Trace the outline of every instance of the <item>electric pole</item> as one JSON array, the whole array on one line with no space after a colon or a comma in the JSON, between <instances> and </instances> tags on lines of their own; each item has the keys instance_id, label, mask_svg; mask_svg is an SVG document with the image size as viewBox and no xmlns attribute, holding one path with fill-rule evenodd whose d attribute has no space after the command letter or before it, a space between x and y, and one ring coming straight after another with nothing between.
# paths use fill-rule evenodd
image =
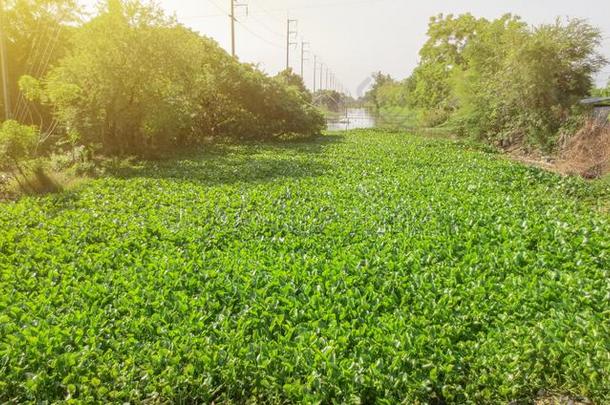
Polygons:
<instances>
[{"instance_id":1,"label":"electric pole","mask_svg":"<svg viewBox=\"0 0 610 405\"><path fill-rule=\"evenodd\" d=\"M317 67L317 55L314 55L314 61L313 80L313 93L317 92L316 91L316 85Z\"/></svg>"},{"instance_id":2,"label":"electric pole","mask_svg":"<svg viewBox=\"0 0 610 405\"><path fill-rule=\"evenodd\" d=\"M301 76L304 80L304 62L308 60L308 59L305 58L305 54L309 51L306 49L305 48L306 46L309 47L309 43L307 42L301 41L301 69L300 74L301 72Z\"/></svg>"},{"instance_id":3,"label":"electric pole","mask_svg":"<svg viewBox=\"0 0 610 405\"><path fill-rule=\"evenodd\" d=\"M328 89L329 89L329 70L327 66L326 71L326 79L325 88Z\"/></svg>"},{"instance_id":4,"label":"electric pole","mask_svg":"<svg viewBox=\"0 0 610 405\"><path fill-rule=\"evenodd\" d=\"M236 57L235 33L235 23L237 20L235 14L236 8L241 7L246 7L246 15L248 12L248 5L244 4L237 3L236 0L230 0L230 11L231 33L231 43L232 57Z\"/></svg>"},{"instance_id":5,"label":"electric pole","mask_svg":"<svg viewBox=\"0 0 610 405\"><path fill-rule=\"evenodd\" d=\"M296 35L298 31L290 29L292 28L292 23L297 24L297 20L293 20L289 18L288 17L287 24L287 38L286 59L286 69L288 70L290 67L290 47L293 45L297 45L297 43L291 41L292 35Z\"/></svg>"},{"instance_id":6,"label":"electric pole","mask_svg":"<svg viewBox=\"0 0 610 405\"><path fill-rule=\"evenodd\" d=\"M0 0L0 60L1 70L3 89L3 93L5 112L5 120L11 119L11 111L10 94L8 86L8 77L7 54L5 46L4 27L4 0Z\"/></svg>"},{"instance_id":7,"label":"electric pole","mask_svg":"<svg viewBox=\"0 0 610 405\"><path fill-rule=\"evenodd\" d=\"M324 68L325 64L324 63L320 63L320 72L319 77L320 75L319 82L319 86L320 90L324 90Z\"/></svg>"}]
</instances>

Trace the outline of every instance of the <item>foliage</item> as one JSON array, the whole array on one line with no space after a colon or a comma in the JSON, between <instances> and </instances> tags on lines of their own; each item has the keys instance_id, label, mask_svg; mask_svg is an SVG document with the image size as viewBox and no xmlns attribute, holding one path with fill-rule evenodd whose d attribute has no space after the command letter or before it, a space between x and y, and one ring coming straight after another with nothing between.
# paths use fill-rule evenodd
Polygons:
<instances>
[{"instance_id":1,"label":"foliage","mask_svg":"<svg viewBox=\"0 0 610 405\"><path fill-rule=\"evenodd\" d=\"M609 81L605 88L596 88L592 90L591 96L596 97L610 97L610 81Z\"/></svg>"},{"instance_id":2,"label":"foliage","mask_svg":"<svg viewBox=\"0 0 610 405\"><path fill-rule=\"evenodd\" d=\"M292 69L293 68L289 68L284 70L277 74L275 78L283 84L290 87L296 88L306 100L310 103L312 102L312 94L307 88L302 77L295 73Z\"/></svg>"},{"instance_id":3,"label":"foliage","mask_svg":"<svg viewBox=\"0 0 610 405\"><path fill-rule=\"evenodd\" d=\"M571 20L564 24L557 22L551 25L543 25L530 32L525 30L518 20L508 18L490 23L486 35L480 35L476 44L467 50L471 65L458 76L464 79L458 94L461 110L458 114L470 121L464 129L473 135L493 141L498 140L513 143L519 139L547 150L554 148L559 130L570 117L571 110L588 92L592 84L592 75L602 64L602 60L594 53L600 38L599 31L580 20ZM496 54L499 60L497 64L489 62L488 54Z\"/></svg>"},{"instance_id":4,"label":"foliage","mask_svg":"<svg viewBox=\"0 0 610 405\"><path fill-rule=\"evenodd\" d=\"M375 99L379 108L382 108L384 106L397 106L406 105L407 99L406 85L402 82L391 81L383 84L377 87L375 93Z\"/></svg>"},{"instance_id":5,"label":"foliage","mask_svg":"<svg viewBox=\"0 0 610 405\"><path fill-rule=\"evenodd\" d=\"M456 17L450 14L446 16L442 15L430 18L428 33L428 39L420 51L420 64L415 70L410 81L409 104L413 107L427 112L423 115L443 117L439 121L446 120L456 105L452 92L450 79L454 70L467 63L464 57L464 51L485 23L485 19L476 19L470 14L466 14ZM438 123L431 120L424 124L434 125Z\"/></svg>"},{"instance_id":6,"label":"foliage","mask_svg":"<svg viewBox=\"0 0 610 405\"><path fill-rule=\"evenodd\" d=\"M70 193L0 205L0 402L34 402L275 403L493 403L532 403L540 389L588 398L597 403L610 402L610 363L606 349L610 344L607 279L610 266L610 218L578 200L582 196L593 197L591 184L516 164L461 144L395 134L358 131L341 136L288 144L221 145L168 162L149 162L123 172L121 177L96 180Z\"/></svg>"},{"instance_id":7,"label":"foliage","mask_svg":"<svg viewBox=\"0 0 610 405\"><path fill-rule=\"evenodd\" d=\"M6 43L8 59L9 87L13 117L26 124L36 124L43 130L52 124L52 117L49 109L39 103L26 100L20 92L19 81L22 76L27 75L37 79L41 78L67 53L74 25L80 21L81 10L75 0L9 0L5 2L5 13L3 19L3 33L6 37ZM4 119L4 103L3 94L0 94L0 121Z\"/></svg>"},{"instance_id":8,"label":"foliage","mask_svg":"<svg viewBox=\"0 0 610 405\"><path fill-rule=\"evenodd\" d=\"M440 15L431 19L428 32L429 39L420 51L421 62L410 77L401 83L395 83L385 89L386 98L378 96L382 108L394 105L406 106L417 112L421 126L437 126L445 123L457 128L463 134L504 146L519 143L549 150L556 146L559 132L569 122L579 100L587 95L592 85L592 77L606 61L596 51L601 39L600 31L582 20L557 21L553 24L530 27L518 17L509 14L492 21L465 14L460 16Z\"/></svg>"},{"instance_id":9,"label":"foliage","mask_svg":"<svg viewBox=\"0 0 610 405\"><path fill-rule=\"evenodd\" d=\"M152 155L202 143L206 137L232 136L246 138L272 138L288 132L308 136L318 134L324 126L323 117L307 103L309 95L280 80L268 77L252 66L242 64L232 58L213 41L203 37L166 17L158 7L133 0L110 0L101 4L98 15L75 31L69 52L42 81L25 75L20 82L25 95L52 108L55 116L62 124L65 134L92 149L99 149L108 154L125 154Z\"/></svg>"},{"instance_id":10,"label":"foliage","mask_svg":"<svg viewBox=\"0 0 610 405\"><path fill-rule=\"evenodd\" d=\"M125 153L160 148L173 142L193 127L196 114L198 93L209 81L203 68L213 57L215 45L206 41L163 16L159 9L134 2L109 1L99 15L79 29L75 36L72 51L49 76L47 86L48 96L58 111L57 115L66 127L80 133L84 144L100 144L107 153ZM207 61L205 55L206 49L210 55Z\"/></svg>"},{"instance_id":11,"label":"foliage","mask_svg":"<svg viewBox=\"0 0 610 405\"><path fill-rule=\"evenodd\" d=\"M32 170L30 164L35 156L40 140L40 134L38 128L34 126L27 126L19 123L13 120L7 120L2 123L0 127L0 170L5 171L11 175L14 185L13 189L19 191L16 193L11 191L10 181L7 182L5 178L0 178L0 198L4 198L11 194L28 193L42 193L53 192L60 189L56 183L51 179L40 165L36 164Z\"/></svg>"},{"instance_id":12,"label":"foliage","mask_svg":"<svg viewBox=\"0 0 610 405\"><path fill-rule=\"evenodd\" d=\"M342 93L335 90L325 89L320 89L322 90L317 90L313 96L313 102L318 106L323 109L327 111L336 112L340 112L348 103L352 101L347 95Z\"/></svg>"},{"instance_id":13,"label":"foliage","mask_svg":"<svg viewBox=\"0 0 610 405\"><path fill-rule=\"evenodd\" d=\"M395 83L395 81L390 75L384 74L381 72L377 72L372 75L372 80L373 82L370 88L361 99L367 103L372 103L374 107L378 110L381 106L381 101L378 93L380 88L384 86L389 85Z\"/></svg>"},{"instance_id":14,"label":"foliage","mask_svg":"<svg viewBox=\"0 0 610 405\"><path fill-rule=\"evenodd\" d=\"M38 131L36 127L23 125L13 120L6 120L0 126L0 169L6 169L23 160L32 156L38 142Z\"/></svg>"},{"instance_id":15,"label":"foliage","mask_svg":"<svg viewBox=\"0 0 610 405\"><path fill-rule=\"evenodd\" d=\"M309 101L309 95L294 85L287 85L283 79L279 78L271 79L250 65L238 65L239 72L235 75L230 75L222 82L221 93L225 93L229 104L233 106L227 116L226 122L228 126L224 133L244 139L278 138L285 134L292 134L306 137L319 134L325 125L323 116ZM212 95L215 100L217 95Z\"/></svg>"}]
</instances>

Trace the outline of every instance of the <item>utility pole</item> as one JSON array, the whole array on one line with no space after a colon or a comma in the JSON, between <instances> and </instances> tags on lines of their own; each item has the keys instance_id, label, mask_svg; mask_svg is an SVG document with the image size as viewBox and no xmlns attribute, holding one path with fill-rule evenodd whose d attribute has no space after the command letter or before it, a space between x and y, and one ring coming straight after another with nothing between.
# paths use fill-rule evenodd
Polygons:
<instances>
[{"instance_id":1,"label":"utility pole","mask_svg":"<svg viewBox=\"0 0 610 405\"><path fill-rule=\"evenodd\" d=\"M320 63L320 72L319 77L320 75L319 82L319 86L320 90L324 90L324 69L325 65L324 63Z\"/></svg>"},{"instance_id":2,"label":"utility pole","mask_svg":"<svg viewBox=\"0 0 610 405\"><path fill-rule=\"evenodd\" d=\"M236 0L230 0L230 11L231 33L231 43L232 57L236 57L235 33L235 23L237 20L235 14L236 8L241 7L246 7L246 16L248 13L248 5L244 4L237 3Z\"/></svg>"},{"instance_id":3,"label":"utility pole","mask_svg":"<svg viewBox=\"0 0 610 405\"><path fill-rule=\"evenodd\" d=\"M293 23L296 24L298 23L297 20L293 20L289 18L287 20L287 38L286 59L286 69L288 70L290 67L290 47L293 45L297 45L297 43L296 42L292 42L291 39L292 35L296 35L298 31L290 29Z\"/></svg>"},{"instance_id":4,"label":"utility pole","mask_svg":"<svg viewBox=\"0 0 610 405\"><path fill-rule=\"evenodd\" d=\"M328 89L329 89L329 70L327 66L326 71L326 83L325 88Z\"/></svg>"},{"instance_id":5,"label":"utility pole","mask_svg":"<svg viewBox=\"0 0 610 405\"><path fill-rule=\"evenodd\" d=\"M0 59L1 71L3 87L3 92L5 112L5 120L11 119L11 111L10 94L8 86L8 77L7 54L5 46L4 27L4 0L0 0Z\"/></svg>"},{"instance_id":6,"label":"utility pole","mask_svg":"<svg viewBox=\"0 0 610 405\"><path fill-rule=\"evenodd\" d=\"M300 69L301 76L304 80L304 62L309 60L305 58L305 54L309 51L306 49L305 48L306 46L309 47L309 43L304 41L301 41L301 71Z\"/></svg>"},{"instance_id":7,"label":"utility pole","mask_svg":"<svg viewBox=\"0 0 610 405\"><path fill-rule=\"evenodd\" d=\"M317 67L317 55L314 55L314 61L313 80L313 93L317 92L316 91L316 85Z\"/></svg>"}]
</instances>

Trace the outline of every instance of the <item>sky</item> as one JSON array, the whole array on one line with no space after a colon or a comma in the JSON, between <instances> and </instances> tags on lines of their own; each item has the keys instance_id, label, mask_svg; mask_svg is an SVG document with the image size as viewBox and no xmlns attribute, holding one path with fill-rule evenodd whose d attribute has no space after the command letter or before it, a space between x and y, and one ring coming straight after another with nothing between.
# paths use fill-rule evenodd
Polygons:
<instances>
[{"instance_id":1,"label":"sky","mask_svg":"<svg viewBox=\"0 0 610 405\"><path fill-rule=\"evenodd\" d=\"M554 22L557 17L583 18L602 30L605 39L600 51L610 60L610 0L395 0L236 0L237 4L247 5L247 15L245 7L237 7L236 42L237 55L242 62L257 63L263 71L273 75L286 67L286 19L299 20L293 27L299 32L292 38L300 45L291 47L290 66L299 74L301 69L301 41L309 42L304 64L304 80L309 87L313 86L313 63L314 55L336 75L338 81L354 96L362 95L373 72L381 71L399 79L406 78L417 64L419 50L425 41L429 18L440 13L457 14L469 12L478 17L496 18L506 13L518 14L527 22L534 25ZM224 48L230 52L230 22L228 15L230 0L156 0L170 14L175 14L179 21L204 35L214 39ZM596 79L599 85L604 85L610 77L610 64ZM87 0L86 4L93 4L95 0Z\"/></svg>"}]
</instances>

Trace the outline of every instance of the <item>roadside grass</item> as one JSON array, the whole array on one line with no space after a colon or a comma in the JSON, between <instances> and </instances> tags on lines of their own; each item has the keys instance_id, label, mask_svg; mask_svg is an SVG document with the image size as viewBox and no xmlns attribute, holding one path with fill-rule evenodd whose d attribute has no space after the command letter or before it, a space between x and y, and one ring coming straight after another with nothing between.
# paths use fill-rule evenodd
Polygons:
<instances>
[{"instance_id":1,"label":"roadside grass","mask_svg":"<svg viewBox=\"0 0 610 405\"><path fill-rule=\"evenodd\" d=\"M592 208L607 199L607 188L575 177L564 177L506 160L465 143L367 130L284 144L224 145L170 159L117 167L108 177L92 180L72 191L0 204L0 402L80 401L87 402L258 402L463 403L534 402L542 391L604 403L610 401L610 319L608 283L610 264L610 216Z\"/></svg>"},{"instance_id":2,"label":"roadside grass","mask_svg":"<svg viewBox=\"0 0 610 405\"><path fill-rule=\"evenodd\" d=\"M15 200L25 196L37 196L62 192L71 190L76 188L86 181L86 178L81 175L77 175L69 171L63 170L54 170L35 164L32 168L23 168L21 172L17 175L0 172L0 202L5 201Z\"/></svg>"}]
</instances>

